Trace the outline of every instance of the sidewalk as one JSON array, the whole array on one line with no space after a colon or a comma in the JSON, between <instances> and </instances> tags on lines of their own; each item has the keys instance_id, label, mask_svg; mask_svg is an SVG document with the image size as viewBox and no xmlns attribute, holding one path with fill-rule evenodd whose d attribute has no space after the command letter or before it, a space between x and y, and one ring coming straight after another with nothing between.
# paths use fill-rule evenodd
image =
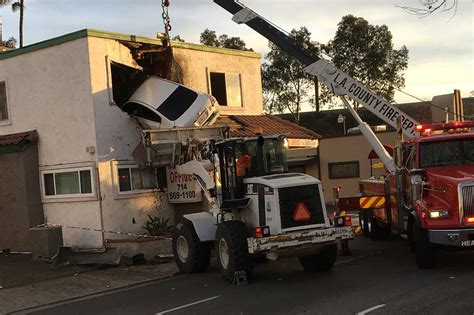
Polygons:
<instances>
[{"instance_id":1,"label":"sidewalk","mask_svg":"<svg viewBox=\"0 0 474 315\"><path fill-rule=\"evenodd\" d=\"M90 295L130 286L171 276L178 271L174 261L163 263L149 263L144 265L112 267L100 269L96 267L69 266L53 271L49 263L35 262L23 255L2 255L0 259L0 304L0 314L15 312Z\"/></svg>"}]
</instances>

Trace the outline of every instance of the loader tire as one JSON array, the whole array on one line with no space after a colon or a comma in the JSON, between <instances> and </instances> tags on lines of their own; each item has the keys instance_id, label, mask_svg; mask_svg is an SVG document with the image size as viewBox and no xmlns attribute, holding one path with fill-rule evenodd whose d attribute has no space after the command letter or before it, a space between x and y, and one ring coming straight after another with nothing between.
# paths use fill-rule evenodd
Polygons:
<instances>
[{"instance_id":1,"label":"loader tire","mask_svg":"<svg viewBox=\"0 0 474 315\"><path fill-rule=\"evenodd\" d=\"M329 271L334 265L336 261L337 255L337 244L331 244L323 247L319 253L313 255L307 256L300 256L299 260L303 268L307 272Z\"/></svg>"},{"instance_id":2,"label":"loader tire","mask_svg":"<svg viewBox=\"0 0 474 315\"><path fill-rule=\"evenodd\" d=\"M181 272L186 274L206 271L210 263L211 251L211 242L200 242L198 237L191 222L186 221L177 225L173 232L172 241L172 248L176 263Z\"/></svg>"},{"instance_id":3,"label":"loader tire","mask_svg":"<svg viewBox=\"0 0 474 315\"><path fill-rule=\"evenodd\" d=\"M435 254L435 250L434 246L430 243L427 231L423 229L416 224L413 224L413 244L417 266L421 269L429 269L434 267L436 260Z\"/></svg>"},{"instance_id":4,"label":"loader tire","mask_svg":"<svg viewBox=\"0 0 474 315\"><path fill-rule=\"evenodd\" d=\"M245 224L240 221L231 220L220 223L217 228L216 234L215 249L217 253L217 260L222 278L230 282L234 281L235 271L244 271L248 281L252 275L254 266L252 257L248 251L247 238L251 236L249 231Z\"/></svg>"}]
</instances>

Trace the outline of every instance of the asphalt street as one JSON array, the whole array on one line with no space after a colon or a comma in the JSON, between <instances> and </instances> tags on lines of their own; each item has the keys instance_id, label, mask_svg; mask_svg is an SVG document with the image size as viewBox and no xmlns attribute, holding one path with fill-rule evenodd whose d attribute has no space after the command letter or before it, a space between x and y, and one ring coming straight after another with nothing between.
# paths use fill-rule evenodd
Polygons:
<instances>
[{"instance_id":1,"label":"asphalt street","mask_svg":"<svg viewBox=\"0 0 474 315\"><path fill-rule=\"evenodd\" d=\"M261 264L256 267L252 283L244 286L235 286L221 280L215 264L207 273L190 275L181 275L162 281L141 286L137 286L106 294L34 311L34 314L246 314L432 314L474 314L474 252L465 251L461 252L443 251L439 253L437 269L419 271L405 241L401 239L382 241L373 241L359 237L350 243L352 256L339 257L336 265L331 272L310 274L303 272L297 259L287 259Z\"/></svg>"}]
</instances>

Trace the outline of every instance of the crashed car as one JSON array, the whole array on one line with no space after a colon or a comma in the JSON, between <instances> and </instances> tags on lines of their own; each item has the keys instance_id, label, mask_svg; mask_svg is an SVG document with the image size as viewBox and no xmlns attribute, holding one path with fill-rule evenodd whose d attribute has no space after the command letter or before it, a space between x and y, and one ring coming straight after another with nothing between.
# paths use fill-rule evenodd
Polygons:
<instances>
[{"instance_id":1,"label":"crashed car","mask_svg":"<svg viewBox=\"0 0 474 315\"><path fill-rule=\"evenodd\" d=\"M194 90L174 82L153 76L150 76L145 80L124 105L121 106L122 110L135 117L145 128L154 129L181 127L203 126L212 124L218 118L218 104L214 97L205 93Z\"/></svg>"}]
</instances>

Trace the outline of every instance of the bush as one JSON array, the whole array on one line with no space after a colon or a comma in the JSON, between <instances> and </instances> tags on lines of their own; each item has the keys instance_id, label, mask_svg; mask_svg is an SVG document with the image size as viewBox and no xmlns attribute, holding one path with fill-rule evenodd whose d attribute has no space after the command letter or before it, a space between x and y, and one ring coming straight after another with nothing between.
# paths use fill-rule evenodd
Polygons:
<instances>
[{"instance_id":1,"label":"bush","mask_svg":"<svg viewBox=\"0 0 474 315\"><path fill-rule=\"evenodd\" d=\"M154 216L148 215L148 220L142 228L146 230L150 236L159 236L170 235L171 232L173 228L169 223L169 219L161 218L157 216Z\"/></svg>"}]
</instances>

